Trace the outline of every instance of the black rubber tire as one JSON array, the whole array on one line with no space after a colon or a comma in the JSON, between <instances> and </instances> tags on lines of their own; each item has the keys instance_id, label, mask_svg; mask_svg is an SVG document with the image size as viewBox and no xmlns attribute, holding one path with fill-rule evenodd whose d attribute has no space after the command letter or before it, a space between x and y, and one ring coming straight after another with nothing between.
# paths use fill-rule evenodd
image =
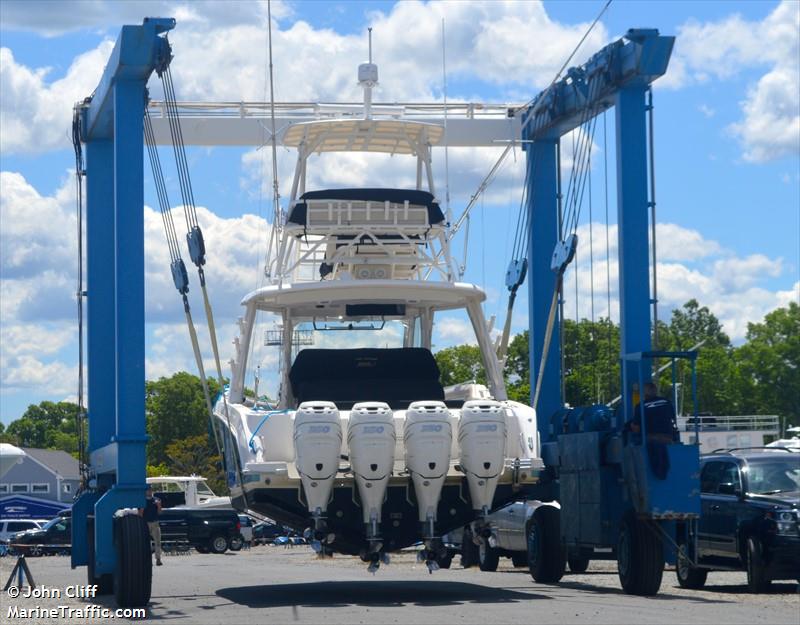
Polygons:
<instances>
[{"instance_id":1,"label":"black rubber tire","mask_svg":"<svg viewBox=\"0 0 800 625\"><path fill-rule=\"evenodd\" d=\"M496 571L499 564L500 553L497 549L490 546L487 539L485 539L478 547L478 564L481 571L486 572L492 572Z\"/></svg>"},{"instance_id":2,"label":"black rubber tire","mask_svg":"<svg viewBox=\"0 0 800 625\"><path fill-rule=\"evenodd\" d=\"M44 554L43 548L39 545L33 545L28 548L28 552L26 555L30 557L40 557Z\"/></svg>"},{"instance_id":3,"label":"black rubber tire","mask_svg":"<svg viewBox=\"0 0 800 625\"><path fill-rule=\"evenodd\" d=\"M198 553L205 554L209 553L209 548L205 545L196 545L195 548Z\"/></svg>"},{"instance_id":4,"label":"black rubber tire","mask_svg":"<svg viewBox=\"0 0 800 625\"><path fill-rule=\"evenodd\" d=\"M562 545L560 531L560 510L552 506L539 506L526 526L528 568L532 577L537 583L552 584L559 582L564 575L566 562L565 551Z\"/></svg>"},{"instance_id":5,"label":"black rubber tire","mask_svg":"<svg viewBox=\"0 0 800 625\"><path fill-rule=\"evenodd\" d=\"M763 593L769 589L771 581L767 573L762 554L763 553L761 541L756 537L749 537L746 542L746 548L747 582L749 592L754 593Z\"/></svg>"},{"instance_id":6,"label":"black rubber tire","mask_svg":"<svg viewBox=\"0 0 800 625\"><path fill-rule=\"evenodd\" d=\"M211 553L218 554L222 554L226 552L230 546L228 539L224 535L218 534L211 537L208 542L208 548Z\"/></svg>"},{"instance_id":7,"label":"black rubber tire","mask_svg":"<svg viewBox=\"0 0 800 625\"><path fill-rule=\"evenodd\" d=\"M437 560L437 563L440 569L450 569L452 562L452 557L453 556L449 555L444 557Z\"/></svg>"},{"instance_id":8,"label":"black rubber tire","mask_svg":"<svg viewBox=\"0 0 800 625\"><path fill-rule=\"evenodd\" d=\"M231 551L238 551L242 549L244 542L243 538L240 536L232 538L229 542L229 547Z\"/></svg>"},{"instance_id":9,"label":"black rubber tire","mask_svg":"<svg viewBox=\"0 0 800 625\"><path fill-rule=\"evenodd\" d=\"M113 594L114 590L113 574L108 574L96 575L95 570L95 556L94 533L94 521L91 517L87 522L87 581L89 585L96 585L96 596L103 596Z\"/></svg>"},{"instance_id":10,"label":"black rubber tire","mask_svg":"<svg viewBox=\"0 0 800 625\"><path fill-rule=\"evenodd\" d=\"M462 537L461 554L461 566L464 568L470 568L478 564L478 547L474 544L471 530L465 529Z\"/></svg>"},{"instance_id":11,"label":"black rubber tire","mask_svg":"<svg viewBox=\"0 0 800 625\"><path fill-rule=\"evenodd\" d=\"M513 566L517 568L522 568L528 566L528 561L527 552L512 552L511 559Z\"/></svg>"},{"instance_id":12,"label":"black rubber tire","mask_svg":"<svg viewBox=\"0 0 800 625\"><path fill-rule=\"evenodd\" d=\"M664 564L663 543L655 528L645 521L629 516L623 520L617 549L618 573L623 590L628 594L643 596L651 596L657 594L660 588L663 576Z\"/></svg>"},{"instance_id":13,"label":"black rubber tire","mask_svg":"<svg viewBox=\"0 0 800 625\"><path fill-rule=\"evenodd\" d=\"M567 562L570 572L574 574L581 574L587 572L590 561L590 558L580 557L574 557L572 558L568 558Z\"/></svg>"},{"instance_id":14,"label":"black rubber tire","mask_svg":"<svg viewBox=\"0 0 800 625\"><path fill-rule=\"evenodd\" d=\"M117 604L122 608L133 607L143 607L147 605L150 599L152 586L152 559L150 551L150 537L147 525L143 518L136 515L125 515L115 520L116 547L117 553L117 565L114 577L114 591Z\"/></svg>"},{"instance_id":15,"label":"black rubber tire","mask_svg":"<svg viewBox=\"0 0 800 625\"><path fill-rule=\"evenodd\" d=\"M679 550L676 562L676 577L679 584L682 588L695 590L703 588L707 580L708 570L699 568L693 567L688 559L681 555Z\"/></svg>"}]
</instances>

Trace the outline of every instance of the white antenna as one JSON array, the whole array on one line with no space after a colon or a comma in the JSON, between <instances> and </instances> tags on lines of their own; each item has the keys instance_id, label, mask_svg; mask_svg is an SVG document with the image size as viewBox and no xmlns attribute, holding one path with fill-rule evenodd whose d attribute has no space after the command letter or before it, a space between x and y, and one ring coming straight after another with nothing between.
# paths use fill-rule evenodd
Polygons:
<instances>
[{"instance_id":1,"label":"white antenna","mask_svg":"<svg viewBox=\"0 0 800 625\"><path fill-rule=\"evenodd\" d=\"M271 273L271 255L274 242L280 240L279 230L282 226L282 215L280 201L277 156L277 144L275 110L274 83L274 74L272 48L271 2L268 1L268 34L269 68L270 106L271 130L273 205L273 219L267 251L267 258L265 264L265 274L269 277Z\"/></svg>"},{"instance_id":2,"label":"white antenna","mask_svg":"<svg viewBox=\"0 0 800 625\"><path fill-rule=\"evenodd\" d=\"M368 29L368 63L360 64L358 68L358 77L359 85L364 89L364 119L371 119L371 112L372 90L378 83L378 66L372 62L372 27Z\"/></svg>"},{"instance_id":3,"label":"white antenna","mask_svg":"<svg viewBox=\"0 0 800 625\"><path fill-rule=\"evenodd\" d=\"M450 202L449 173L449 163L448 144L447 123L448 119L447 96L446 61L445 46L445 19L442 17L442 67L443 89L444 111L444 135L445 141L444 145L445 151L445 194L446 216L448 227L452 222L452 212Z\"/></svg>"}]
</instances>

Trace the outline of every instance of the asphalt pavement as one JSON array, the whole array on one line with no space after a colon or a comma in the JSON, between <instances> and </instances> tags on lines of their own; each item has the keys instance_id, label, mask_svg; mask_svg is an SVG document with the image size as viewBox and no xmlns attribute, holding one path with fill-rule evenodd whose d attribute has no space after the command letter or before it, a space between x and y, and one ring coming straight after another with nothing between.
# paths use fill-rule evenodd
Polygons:
<instances>
[{"instance_id":1,"label":"asphalt pavement","mask_svg":"<svg viewBox=\"0 0 800 625\"><path fill-rule=\"evenodd\" d=\"M526 570L513 568L505 558L495 574L461 569L456 558L451 569L429 574L424 564L417 563L413 553L402 553L372 576L358 559L341 556L319 560L306 545L289 548L261 546L249 550L219 555L194 553L164 557L164 566L155 568L152 600L144 620L198 624L322 623L329 624L432 623L519 624L554 623L679 623L683 625L695 623L792 623L800 623L800 596L797 583L774 583L770 593L757 595L747 593L744 573L710 573L706 590L688 591L678 587L673 570L665 571L660 594L650 599L622 594L614 564L594 561L585 574L565 576L559 585L536 585ZM113 621L88 615L68 618L14 618L13 608L70 606L79 609L92 605L115 608L110 597L90 598L12 598L3 592L0 601L0 623L100 623ZM85 569L70 570L68 557L53 556L27 559L38 587L63 589L85 583ZM0 558L0 583L4 584L14 564L13 557ZM113 622L130 622L124 618L115 618Z\"/></svg>"}]
</instances>

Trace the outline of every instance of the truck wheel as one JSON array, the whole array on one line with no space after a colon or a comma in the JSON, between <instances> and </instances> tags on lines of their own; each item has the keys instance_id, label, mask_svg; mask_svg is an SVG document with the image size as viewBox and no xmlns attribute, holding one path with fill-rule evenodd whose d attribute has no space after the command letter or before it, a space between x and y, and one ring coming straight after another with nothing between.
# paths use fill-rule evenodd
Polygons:
<instances>
[{"instance_id":1,"label":"truck wheel","mask_svg":"<svg viewBox=\"0 0 800 625\"><path fill-rule=\"evenodd\" d=\"M590 562L590 558L578 557L568 558L567 562L569 567L570 572L576 574L581 574L586 572L588 568Z\"/></svg>"},{"instance_id":2,"label":"truck wheel","mask_svg":"<svg viewBox=\"0 0 800 625\"><path fill-rule=\"evenodd\" d=\"M664 563L663 545L660 536L656 533L656 529L647 522L628 516L622 523L617 551L618 573L624 591L628 594L647 596L655 595L659 591L663 575Z\"/></svg>"},{"instance_id":3,"label":"truck wheel","mask_svg":"<svg viewBox=\"0 0 800 625\"><path fill-rule=\"evenodd\" d=\"M551 506L542 506L537 509L526 525L528 566L532 578L539 583L550 584L557 583L562 578L565 568L565 553L561 543L560 526L560 510Z\"/></svg>"},{"instance_id":4,"label":"truck wheel","mask_svg":"<svg viewBox=\"0 0 800 625\"><path fill-rule=\"evenodd\" d=\"M437 565L442 569L450 569L452 562L452 555L447 555L438 559L437 560Z\"/></svg>"},{"instance_id":5,"label":"truck wheel","mask_svg":"<svg viewBox=\"0 0 800 625\"><path fill-rule=\"evenodd\" d=\"M500 555L498 550L490 546L487 540L483 540L478 547L478 562L480 570L486 572L493 572L497 570Z\"/></svg>"},{"instance_id":6,"label":"truck wheel","mask_svg":"<svg viewBox=\"0 0 800 625\"><path fill-rule=\"evenodd\" d=\"M211 553L217 554L221 554L226 552L229 546L228 539L224 535L218 534L219 535L212 536L208 543L208 547Z\"/></svg>"},{"instance_id":7,"label":"truck wheel","mask_svg":"<svg viewBox=\"0 0 800 625\"><path fill-rule=\"evenodd\" d=\"M471 530L466 529L463 533L461 548L461 564L463 568L469 568L475 566L478 562L478 547L474 544Z\"/></svg>"},{"instance_id":8,"label":"truck wheel","mask_svg":"<svg viewBox=\"0 0 800 625\"><path fill-rule=\"evenodd\" d=\"M146 522L137 515L127 515L116 519L116 537L117 565L114 577L114 587L116 602L121 607L145 607L150 600L152 583L152 560L150 552L150 537Z\"/></svg>"},{"instance_id":9,"label":"truck wheel","mask_svg":"<svg viewBox=\"0 0 800 625\"><path fill-rule=\"evenodd\" d=\"M96 575L95 570L95 556L94 533L94 521L91 517L87 523L87 539L88 543L87 548L88 557L87 568L87 581L89 585L96 585L96 595L111 595L114 591L113 574L108 574Z\"/></svg>"},{"instance_id":10,"label":"truck wheel","mask_svg":"<svg viewBox=\"0 0 800 625\"><path fill-rule=\"evenodd\" d=\"M701 589L706 583L708 571L704 569L693 567L689 559L683 555L682 550L679 550L676 563L676 576L679 584L682 588L691 589Z\"/></svg>"},{"instance_id":11,"label":"truck wheel","mask_svg":"<svg viewBox=\"0 0 800 625\"><path fill-rule=\"evenodd\" d=\"M242 536L236 536L230 540L230 549L233 551L238 551L242 549L244 542Z\"/></svg>"},{"instance_id":12,"label":"truck wheel","mask_svg":"<svg viewBox=\"0 0 800 625\"><path fill-rule=\"evenodd\" d=\"M512 552L511 559L514 567L519 568L526 567L528 564L527 552Z\"/></svg>"},{"instance_id":13,"label":"truck wheel","mask_svg":"<svg viewBox=\"0 0 800 625\"><path fill-rule=\"evenodd\" d=\"M753 593L760 593L765 592L769 588L771 581L768 576L763 558L763 551L761 541L755 537L750 537L747 541L747 582L749 591Z\"/></svg>"}]
</instances>

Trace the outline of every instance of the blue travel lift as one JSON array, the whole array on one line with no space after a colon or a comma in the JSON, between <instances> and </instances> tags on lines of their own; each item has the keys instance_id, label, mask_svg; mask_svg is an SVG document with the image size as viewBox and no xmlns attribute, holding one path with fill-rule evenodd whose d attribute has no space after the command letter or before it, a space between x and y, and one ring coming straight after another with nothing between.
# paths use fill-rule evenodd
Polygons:
<instances>
[{"instance_id":1,"label":"blue travel lift","mask_svg":"<svg viewBox=\"0 0 800 625\"><path fill-rule=\"evenodd\" d=\"M659 590L665 561L674 564L679 541L685 542L700 513L698 445L664 445L670 468L664 480L656 477L649 461L647 447L621 430L634 414L634 389L651 380L653 359L672 361L673 385L677 359L690 361L695 398L695 352L651 352L648 215L651 206L648 190L647 94L651 83L666 72L675 38L659 35L655 29L635 29L595 54L585 65L568 70L567 75L540 94L526 112L523 133L527 155L530 221L529 290L531 388L533 392L542 367L541 390L537 401L538 429L549 486L561 508L542 506L536 512L528 532L532 574L537 581L553 584L563 576L565 559L576 573L586 568L589 559L617 558L622 587L630 594L652 595ZM569 237L559 231L558 143L561 137L612 106L615 110L622 392L622 409L615 411L604 405L562 409L559 322L550 320L551 303L571 254ZM543 500L548 495L541 488L531 494Z\"/></svg>"},{"instance_id":2,"label":"blue travel lift","mask_svg":"<svg viewBox=\"0 0 800 625\"><path fill-rule=\"evenodd\" d=\"M100 594L114 593L119 606L145 606L150 598L152 571L149 534L141 516L121 512L144 506L146 485L144 256L143 129L147 81L154 69L170 62L169 44L162 35L175 27L175 19L147 18L141 26L123 26L101 80L80 118L80 140L86 145L86 233L88 285L87 300L89 479L88 487L75 502L72 513L72 567L87 565L89 584L97 584Z\"/></svg>"},{"instance_id":3,"label":"blue travel lift","mask_svg":"<svg viewBox=\"0 0 800 625\"><path fill-rule=\"evenodd\" d=\"M149 540L143 519L123 511L143 506L145 489L144 344L143 118L147 97L146 82L154 70L166 68L172 58L164 34L176 26L173 18L146 18L141 26L124 26L97 89L81 111L80 140L86 145L88 314L89 479L86 489L73 506L72 567L87 565L89 581L103 593L114 592L121 606L143 606L149 602L152 574ZM568 259L551 271L552 250L565 248L558 235L557 145L562 135L607 108L616 106L621 327L624 390L649 379L651 358L688 357L694 363L694 354L650 353L648 257L646 93L650 83L665 72L674 41L651 30L633 30L543 92L525 112L524 138L529 162L530 257L531 279L529 283L532 379L534 385L542 355L551 295ZM536 513L529 540L543 546L539 581L556 581L564 571L563 559L610 547L618 556L625 590L642 594L654 593L652 578L663 562L654 549L674 560L675 548L661 537L676 535L675 523L686 523L699 515L697 446L670 445L668 451L672 468L666 480L657 480L649 468L645 448L623 438L619 426L634 413L630 392L625 392L621 419L602 406L571 410L565 422L560 393L559 327L556 322L544 372L538 415L557 415L554 421L539 418L539 433L547 478L537 491L543 501L548 493L561 503L561 513Z\"/></svg>"}]
</instances>

